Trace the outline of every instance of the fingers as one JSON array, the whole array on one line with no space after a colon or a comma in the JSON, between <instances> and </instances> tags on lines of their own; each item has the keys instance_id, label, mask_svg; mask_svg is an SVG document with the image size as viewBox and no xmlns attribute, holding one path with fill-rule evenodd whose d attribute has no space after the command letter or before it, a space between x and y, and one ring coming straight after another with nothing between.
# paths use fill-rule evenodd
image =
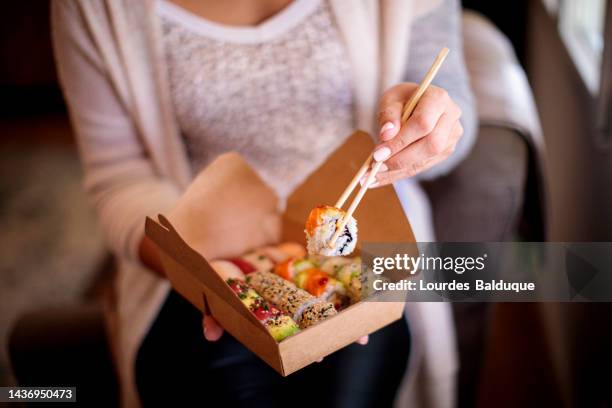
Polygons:
<instances>
[{"instance_id":1,"label":"fingers","mask_svg":"<svg viewBox=\"0 0 612 408\"><path fill-rule=\"evenodd\" d=\"M402 169L400 170L390 171L377 174L376 180L375 184L371 185L371 188L375 188L380 187L391 184L402 179L411 177L415 175L414 170L410 169ZM443 161L451 154L451 150L449 148L448 152L431 159L426 163L421 164L414 167L417 168L416 174L434 166Z\"/></svg>"},{"instance_id":2,"label":"fingers","mask_svg":"<svg viewBox=\"0 0 612 408\"><path fill-rule=\"evenodd\" d=\"M383 142L390 140L396 136L401 129L400 121L404 103L410 95L416 88L416 84L400 84L391 88L382 95L379 105L378 121L380 128L379 139Z\"/></svg>"},{"instance_id":3,"label":"fingers","mask_svg":"<svg viewBox=\"0 0 612 408\"><path fill-rule=\"evenodd\" d=\"M401 168L377 173L375 182L371 186L372 188L387 185L404 178L411 177L434 166L448 158L454 151L457 143L463 133L463 128L460 122L456 121L453 125L447 146L440 154L421 161L409 164L406 168Z\"/></svg>"},{"instance_id":4,"label":"fingers","mask_svg":"<svg viewBox=\"0 0 612 408\"><path fill-rule=\"evenodd\" d=\"M361 337L355 342L363 346L367 345L369 340L369 336L367 335Z\"/></svg>"},{"instance_id":5,"label":"fingers","mask_svg":"<svg viewBox=\"0 0 612 408\"><path fill-rule=\"evenodd\" d=\"M367 171L362 177L359 182L362 187L363 185L369 176L371 171ZM387 165L385 163L381 163L379 170L377 174L380 174L381 172L385 172L389 170ZM369 188L377 187L378 185L377 181L375 180L370 184Z\"/></svg>"},{"instance_id":6,"label":"fingers","mask_svg":"<svg viewBox=\"0 0 612 408\"><path fill-rule=\"evenodd\" d=\"M443 114L427 136L422 138L408 146L390 158L385 163L390 171L404 169L408 170L413 175L417 174L422 171L425 164L428 159L438 156L448 147L450 134L456 121L455 118L447 114Z\"/></svg>"},{"instance_id":7,"label":"fingers","mask_svg":"<svg viewBox=\"0 0 612 408\"><path fill-rule=\"evenodd\" d=\"M203 319L203 330L204 336L207 341L215 341L219 340L223 333L223 329L216 320L209 315L205 315Z\"/></svg>"},{"instance_id":8,"label":"fingers","mask_svg":"<svg viewBox=\"0 0 612 408\"><path fill-rule=\"evenodd\" d=\"M377 161L384 161L397 154L411 144L431 133L434 129L440 118L445 113L458 119L461 113L459 108L454 104L446 91L440 88L431 85L422 96L413 113L406 123L400 129L396 136L390 139L385 139L376 149L374 153L374 159Z\"/></svg>"}]
</instances>

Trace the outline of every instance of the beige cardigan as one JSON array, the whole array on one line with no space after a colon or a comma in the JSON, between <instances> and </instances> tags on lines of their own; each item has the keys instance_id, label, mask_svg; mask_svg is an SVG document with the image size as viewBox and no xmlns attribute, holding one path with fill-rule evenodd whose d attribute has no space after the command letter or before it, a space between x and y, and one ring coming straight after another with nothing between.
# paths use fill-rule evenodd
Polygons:
<instances>
[{"instance_id":1,"label":"beige cardigan","mask_svg":"<svg viewBox=\"0 0 612 408\"><path fill-rule=\"evenodd\" d=\"M68 104L85 170L85 187L96 209L107 241L120 261L120 272L117 280L119 337L118 361L124 406L138 406L134 385L134 358L140 343L169 289L168 283L145 270L139 263L137 251L142 235L145 216L167 213L192 178L185 151L172 111L161 46L159 22L155 14L154 0L54 0L52 4L53 36L59 74ZM361 129L374 131L376 104L381 91L401 80L407 59L410 21L437 6L438 0L329 0L345 41L353 69L356 118ZM443 304L412 304L409 314L413 337L409 383L426 389L418 395L416 389L407 393L432 405L447 406L453 402L453 375L457 368L452 324L448 308ZM416 372L428 372L424 379L417 380ZM427 346L435 336L435 346Z\"/></svg>"}]
</instances>

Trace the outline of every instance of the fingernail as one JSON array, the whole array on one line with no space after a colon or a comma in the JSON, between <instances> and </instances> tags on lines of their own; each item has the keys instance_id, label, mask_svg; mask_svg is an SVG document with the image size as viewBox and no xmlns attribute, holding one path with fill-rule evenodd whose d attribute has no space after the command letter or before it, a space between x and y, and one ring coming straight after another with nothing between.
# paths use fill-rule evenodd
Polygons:
<instances>
[{"instance_id":1,"label":"fingernail","mask_svg":"<svg viewBox=\"0 0 612 408\"><path fill-rule=\"evenodd\" d=\"M390 157L391 153L391 151L388 147L384 147L375 151L373 155L374 160L378 162L383 161Z\"/></svg>"},{"instance_id":2,"label":"fingernail","mask_svg":"<svg viewBox=\"0 0 612 408\"><path fill-rule=\"evenodd\" d=\"M381 127L380 132L381 134L390 129L392 129L396 126L391 122L387 122Z\"/></svg>"},{"instance_id":3,"label":"fingernail","mask_svg":"<svg viewBox=\"0 0 612 408\"><path fill-rule=\"evenodd\" d=\"M388 170L388 166L386 164L382 163L379 168L379 172L383 172Z\"/></svg>"},{"instance_id":4,"label":"fingernail","mask_svg":"<svg viewBox=\"0 0 612 408\"><path fill-rule=\"evenodd\" d=\"M370 184L368 188L370 189L379 186L379 182L377 181L373 182L372 184Z\"/></svg>"},{"instance_id":5,"label":"fingernail","mask_svg":"<svg viewBox=\"0 0 612 408\"><path fill-rule=\"evenodd\" d=\"M385 141L390 139L394 137L397 132L396 129L395 125L391 122L387 122L381 127L380 132L380 138Z\"/></svg>"}]
</instances>

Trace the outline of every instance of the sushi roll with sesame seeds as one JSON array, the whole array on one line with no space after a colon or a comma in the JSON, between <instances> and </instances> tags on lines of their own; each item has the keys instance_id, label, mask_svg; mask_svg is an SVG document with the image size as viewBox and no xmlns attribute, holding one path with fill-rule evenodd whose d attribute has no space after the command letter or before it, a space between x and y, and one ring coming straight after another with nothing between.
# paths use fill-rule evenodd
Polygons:
<instances>
[{"instance_id":1,"label":"sushi roll with sesame seeds","mask_svg":"<svg viewBox=\"0 0 612 408\"><path fill-rule=\"evenodd\" d=\"M283 295L279 303L284 305L284 310L290 315L299 318L298 312L303 305L313 302L314 298L309 294L303 290L295 287L287 290Z\"/></svg>"},{"instance_id":2,"label":"sushi roll with sesame seeds","mask_svg":"<svg viewBox=\"0 0 612 408\"><path fill-rule=\"evenodd\" d=\"M332 303L324 301L313 296L307 292L298 288L292 283L272 273L262 272L255 272L248 275L246 279L249 284L267 300L275 304L284 312L293 317L293 320L299 324L300 328L304 328L316 323L321 320L337 313ZM302 321L305 311L312 309L313 304L323 304L318 308L331 308L334 312L319 313L320 319L315 318L317 314L312 311L309 312L308 317L302 325Z\"/></svg>"},{"instance_id":3,"label":"sushi roll with sesame seeds","mask_svg":"<svg viewBox=\"0 0 612 408\"><path fill-rule=\"evenodd\" d=\"M355 219L351 216L346 225L343 232L341 232L333 246L330 247L330 243L336 231L338 224L346 213L342 210L331 206L320 206L313 209L310 213L306 223L305 230L307 241L307 250L310 255L340 256L352 253L355 248L357 241L357 224Z\"/></svg>"},{"instance_id":4,"label":"sushi roll with sesame seeds","mask_svg":"<svg viewBox=\"0 0 612 408\"><path fill-rule=\"evenodd\" d=\"M292 318L277 307L266 300L244 281L236 279L228 279L226 282L241 301L249 310L266 328L272 337L278 342L299 331L299 327Z\"/></svg>"},{"instance_id":5,"label":"sushi roll with sesame seeds","mask_svg":"<svg viewBox=\"0 0 612 408\"><path fill-rule=\"evenodd\" d=\"M317 302L310 305L303 310L299 323L301 329L304 329L319 322L324 320L337 314L336 310L332 304L328 302Z\"/></svg>"}]
</instances>

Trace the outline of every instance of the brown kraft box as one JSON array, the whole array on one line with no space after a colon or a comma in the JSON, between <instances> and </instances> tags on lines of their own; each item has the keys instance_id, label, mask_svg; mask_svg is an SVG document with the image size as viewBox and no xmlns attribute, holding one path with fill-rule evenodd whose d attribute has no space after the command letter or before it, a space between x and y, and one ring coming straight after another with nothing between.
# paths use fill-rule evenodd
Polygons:
<instances>
[{"instance_id":1,"label":"brown kraft box","mask_svg":"<svg viewBox=\"0 0 612 408\"><path fill-rule=\"evenodd\" d=\"M333 205L373 148L372 140L366 133L357 131L338 149L290 196L284 213L278 213L276 195L255 173L237 153L230 153L220 156L197 176L170 214L158 216L158 221L146 218L146 235L156 244L166 274L174 289L200 310L211 314L228 332L282 375L286 376L340 349L360 338L402 317L404 302L359 302L341 311L337 315L277 343L209 264L208 260L238 256L252 249L285 241L305 242L304 223L311 209L320 204ZM392 186L368 190L355 214L359 229L358 242L414 242L413 232Z\"/></svg>"}]
</instances>

